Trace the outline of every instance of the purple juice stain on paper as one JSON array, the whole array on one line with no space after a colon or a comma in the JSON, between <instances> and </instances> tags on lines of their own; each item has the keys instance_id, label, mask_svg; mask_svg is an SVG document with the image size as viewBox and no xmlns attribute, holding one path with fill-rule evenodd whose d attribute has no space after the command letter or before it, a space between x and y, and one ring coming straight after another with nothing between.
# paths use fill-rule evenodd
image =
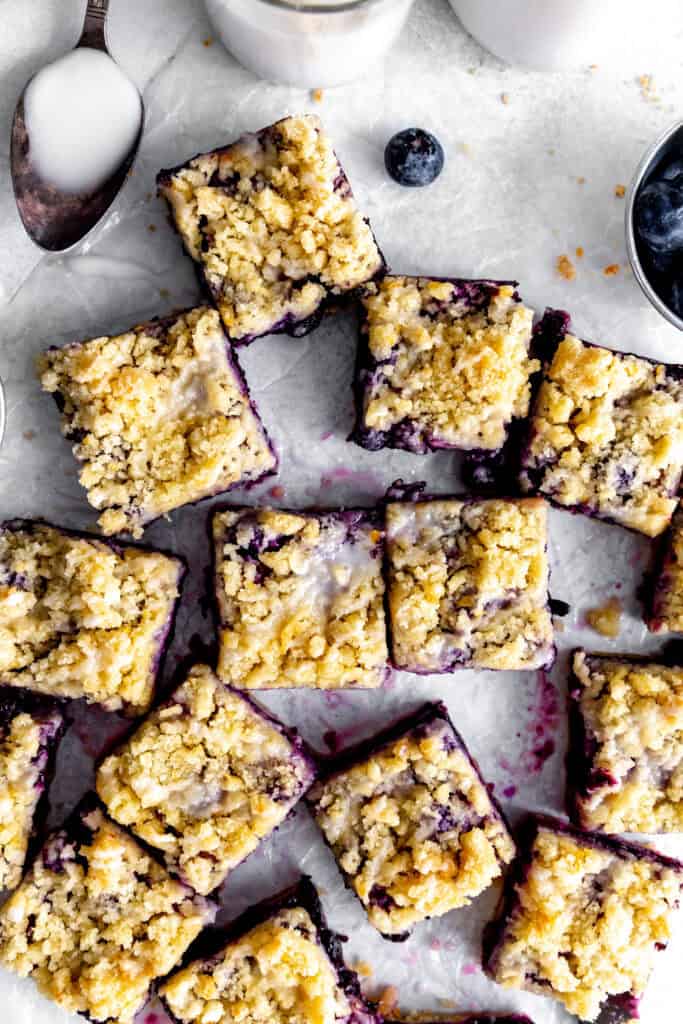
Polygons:
<instances>
[{"instance_id":1,"label":"purple juice stain on paper","mask_svg":"<svg viewBox=\"0 0 683 1024\"><path fill-rule=\"evenodd\" d=\"M331 489L337 482L349 481L361 488L382 495L386 488L382 481L373 472L362 470L356 470L346 467L339 467L321 475L319 487L323 490Z\"/></svg>"},{"instance_id":2,"label":"purple juice stain on paper","mask_svg":"<svg viewBox=\"0 0 683 1024\"><path fill-rule=\"evenodd\" d=\"M468 963L462 966L462 974L470 976L475 974L479 972L480 968L478 964L474 963Z\"/></svg>"}]
</instances>

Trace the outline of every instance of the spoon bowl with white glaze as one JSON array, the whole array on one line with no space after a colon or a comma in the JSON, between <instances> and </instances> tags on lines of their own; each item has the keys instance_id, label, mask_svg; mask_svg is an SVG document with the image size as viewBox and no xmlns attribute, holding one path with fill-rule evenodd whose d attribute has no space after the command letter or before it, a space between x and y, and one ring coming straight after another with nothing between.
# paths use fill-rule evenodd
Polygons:
<instances>
[{"instance_id":1,"label":"spoon bowl with white glaze","mask_svg":"<svg viewBox=\"0 0 683 1024\"><path fill-rule=\"evenodd\" d=\"M20 218L30 238L44 250L61 254L79 243L97 224L116 198L133 164L143 132L144 108L140 93L109 54L105 32L109 0L88 0L82 34L74 50L37 72L27 84L16 107L11 134L11 170L13 186Z\"/></svg>"}]
</instances>

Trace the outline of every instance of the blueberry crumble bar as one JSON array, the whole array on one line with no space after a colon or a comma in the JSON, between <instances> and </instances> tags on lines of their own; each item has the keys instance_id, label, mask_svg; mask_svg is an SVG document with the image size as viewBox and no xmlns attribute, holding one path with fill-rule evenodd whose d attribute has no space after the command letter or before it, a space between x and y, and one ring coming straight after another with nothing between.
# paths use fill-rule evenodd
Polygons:
<instances>
[{"instance_id":1,"label":"blueberry crumble bar","mask_svg":"<svg viewBox=\"0 0 683 1024\"><path fill-rule=\"evenodd\" d=\"M258 132L246 134L231 145L197 156L177 168L161 171L157 179L159 192L167 201L177 230L219 312L230 338L242 345L264 334L282 332L300 336L316 326L326 306L384 272L384 262L369 225L358 210L349 183L317 116L288 117Z\"/></svg>"},{"instance_id":2,"label":"blueberry crumble bar","mask_svg":"<svg viewBox=\"0 0 683 1024\"><path fill-rule=\"evenodd\" d=\"M358 978L343 962L340 938L328 929L316 891L308 878L302 878L298 885L274 898L253 908L235 922L215 941L211 955L194 960L168 980L160 990L161 999L174 1024L219 1024L236 1021L252 1024L377 1024L379 1019L361 996Z\"/></svg>"},{"instance_id":3,"label":"blueberry crumble bar","mask_svg":"<svg viewBox=\"0 0 683 1024\"><path fill-rule=\"evenodd\" d=\"M636 657L595 655L580 649L573 652L570 691L570 747L567 759L568 808L573 819L585 828L613 833L628 832L683 832L683 668Z\"/></svg>"},{"instance_id":4,"label":"blueberry crumble bar","mask_svg":"<svg viewBox=\"0 0 683 1024\"><path fill-rule=\"evenodd\" d=\"M364 311L356 376L357 422L352 438L363 447L374 450L384 447L402 448L419 454L444 447L493 453L503 448L511 422L527 416L530 398L530 376L540 369L540 362L530 357L533 311L521 303L515 283L389 276L367 288L362 301Z\"/></svg>"},{"instance_id":5,"label":"blueberry crumble bar","mask_svg":"<svg viewBox=\"0 0 683 1024\"><path fill-rule=\"evenodd\" d=\"M554 351L548 349L543 379L533 405L528 440L522 456L521 484L524 491L543 494L557 505L599 517L653 537L664 532L674 512L683 463L683 368L662 364L581 341L568 332L568 317L558 315Z\"/></svg>"},{"instance_id":6,"label":"blueberry crumble bar","mask_svg":"<svg viewBox=\"0 0 683 1024\"><path fill-rule=\"evenodd\" d=\"M38 832L47 809L47 789L52 778L57 747L64 728L62 712L57 707L23 694L3 689L0 693L0 810L0 891L14 888L19 884L32 841Z\"/></svg>"},{"instance_id":7,"label":"blueberry crumble bar","mask_svg":"<svg viewBox=\"0 0 683 1024\"><path fill-rule=\"evenodd\" d=\"M82 466L79 478L91 505L101 513L99 524L105 535L128 531L138 538L148 522L185 504L256 481L276 471L277 460L216 312L204 306L131 328L126 333L50 349L38 360L42 389L54 394L62 413L64 435L74 443L73 452Z\"/></svg>"},{"instance_id":8,"label":"blueberry crumble bar","mask_svg":"<svg viewBox=\"0 0 683 1024\"><path fill-rule=\"evenodd\" d=\"M95 801L87 800L63 828L51 834L20 886L0 910L0 964L21 975L33 977L41 991L66 1010L83 1014L92 1021L130 1024L146 1000L152 983L172 970L201 929L215 917L215 906L172 877L125 832L108 819Z\"/></svg>"},{"instance_id":9,"label":"blueberry crumble bar","mask_svg":"<svg viewBox=\"0 0 683 1024\"><path fill-rule=\"evenodd\" d=\"M404 939L416 923L466 905L493 883L514 856L514 845L503 817L442 703L429 703L377 736L333 759L323 779L313 786L306 799L348 883L364 905L371 923L387 938Z\"/></svg>"},{"instance_id":10,"label":"blueberry crumble bar","mask_svg":"<svg viewBox=\"0 0 683 1024\"><path fill-rule=\"evenodd\" d=\"M185 568L180 559L160 552L106 541L37 521L15 520L0 524L0 685L17 687L61 698L84 698L107 709L135 715L144 712L150 704L170 634Z\"/></svg>"},{"instance_id":11,"label":"blueberry crumble bar","mask_svg":"<svg viewBox=\"0 0 683 1024\"><path fill-rule=\"evenodd\" d=\"M670 917L679 902L683 878L683 864L646 847L582 831L547 818L532 818L526 823L521 840L521 853L508 880L501 916L487 927L484 941L486 970L501 985L554 996L583 1021L609 1020L625 1022L638 1016L638 1003L648 982L656 952L664 948L670 936Z\"/></svg>"},{"instance_id":12,"label":"blueberry crumble bar","mask_svg":"<svg viewBox=\"0 0 683 1024\"><path fill-rule=\"evenodd\" d=\"M411 1014L405 1017L395 1018L391 1020L384 1018L384 1024L534 1024L526 1015L491 1014L483 1012L451 1015L436 1015L428 1013L420 1014Z\"/></svg>"},{"instance_id":13,"label":"blueberry crumble bar","mask_svg":"<svg viewBox=\"0 0 683 1024\"><path fill-rule=\"evenodd\" d=\"M455 498L395 502L387 505L388 602L390 614L393 663L399 668L421 673L453 671L458 668L529 669L549 666L554 658L552 618L548 602L547 507L542 499L480 500Z\"/></svg>"},{"instance_id":14,"label":"blueberry crumble bar","mask_svg":"<svg viewBox=\"0 0 683 1024\"><path fill-rule=\"evenodd\" d=\"M683 632L683 509L679 506L673 516L670 528L663 540L662 548L659 554L656 572L644 588L647 594L645 616L645 620L649 630L654 633L673 632Z\"/></svg>"},{"instance_id":15,"label":"blueberry crumble bar","mask_svg":"<svg viewBox=\"0 0 683 1024\"><path fill-rule=\"evenodd\" d=\"M242 688L312 687L324 689L344 687L371 688L380 686L388 674L382 567L383 529L377 512L352 510L326 513L294 512L271 509L236 508L219 511L214 517L215 575L220 641L218 674L226 681Z\"/></svg>"},{"instance_id":16,"label":"blueberry crumble bar","mask_svg":"<svg viewBox=\"0 0 683 1024\"><path fill-rule=\"evenodd\" d=\"M207 666L194 666L184 683L142 723L135 733L100 765L97 775L97 791L112 817L162 854L168 868L204 896L218 887L230 871L243 861L288 815L316 775L313 763L296 733L291 732L241 694L222 684Z\"/></svg>"}]
</instances>

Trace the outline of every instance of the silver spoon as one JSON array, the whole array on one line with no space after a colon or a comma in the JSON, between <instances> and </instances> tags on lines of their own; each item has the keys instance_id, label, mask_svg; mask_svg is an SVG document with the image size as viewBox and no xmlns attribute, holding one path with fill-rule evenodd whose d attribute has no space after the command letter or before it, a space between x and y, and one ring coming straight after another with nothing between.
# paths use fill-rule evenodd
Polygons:
<instances>
[{"instance_id":1,"label":"silver spoon","mask_svg":"<svg viewBox=\"0 0 683 1024\"><path fill-rule=\"evenodd\" d=\"M78 243L99 221L115 199L123 184L138 151L144 123L144 108L141 97L140 130L132 147L120 166L103 185L89 193L69 194L42 180L32 165L30 153L30 141L24 119L24 107L25 87L16 107L11 133L10 165L14 194L22 223L31 239L43 249L53 252L64 252ZM82 33L76 46L100 50L110 56L107 45L105 31L109 0L88 0Z\"/></svg>"}]
</instances>

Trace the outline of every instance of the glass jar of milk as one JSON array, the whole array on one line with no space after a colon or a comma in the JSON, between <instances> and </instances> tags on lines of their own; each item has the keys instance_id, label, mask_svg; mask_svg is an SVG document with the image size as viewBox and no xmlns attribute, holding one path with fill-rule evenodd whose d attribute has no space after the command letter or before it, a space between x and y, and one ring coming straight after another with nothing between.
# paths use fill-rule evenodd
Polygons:
<instances>
[{"instance_id":1,"label":"glass jar of milk","mask_svg":"<svg viewBox=\"0 0 683 1024\"><path fill-rule=\"evenodd\" d=\"M270 0L205 0L210 19L227 49L246 67L265 79L309 88L321 88L348 82L376 67L399 34L414 0Z\"/></svg>"}]
</instances>

